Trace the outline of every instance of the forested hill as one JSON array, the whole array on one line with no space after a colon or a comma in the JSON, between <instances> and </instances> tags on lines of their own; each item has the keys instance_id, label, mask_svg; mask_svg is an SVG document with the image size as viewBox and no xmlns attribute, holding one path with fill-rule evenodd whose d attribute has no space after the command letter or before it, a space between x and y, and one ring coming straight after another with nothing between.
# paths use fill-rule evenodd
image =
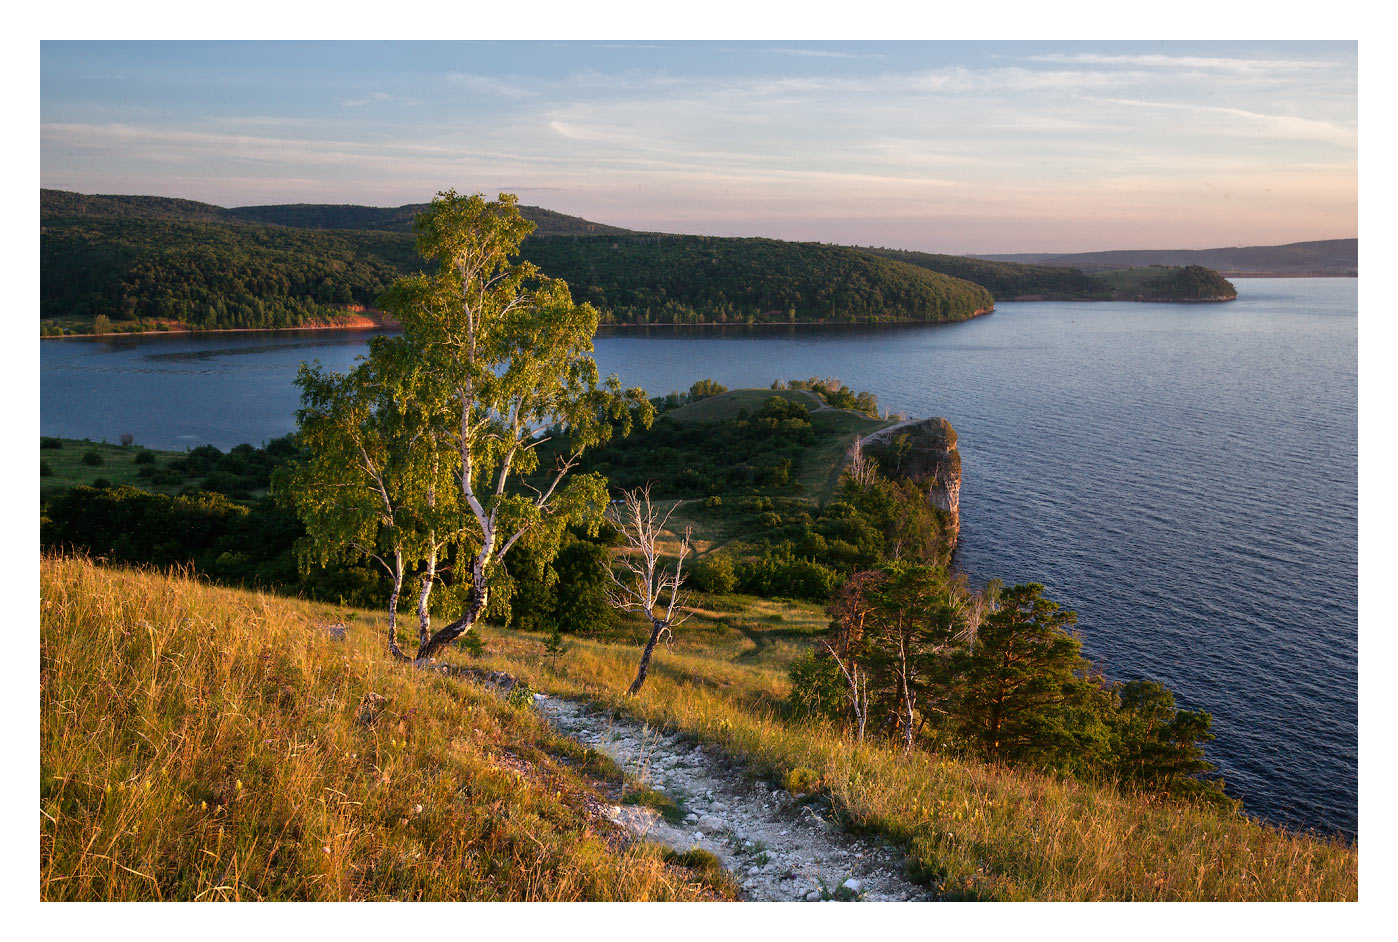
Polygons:
<instances>
[{"instance_id":1,"label":"forested hill","mask_svg":"<svg viewBox=\"0 0 1398 942\"><path fill-rule=\"evenodd\" d=\"M973 282L987 288L997 299L1006 300L1024 296L1037 296L1053 299L1110 299L1110 288L1080 270L1061 266L991 261L982 258L936 254L905 250L863 247L866 252Z\"/></svg>"},{"instance_id":2,"label":"forested hill","mask_svg":"<svg viewBox=\"0 0 1398 942\"><path fill-rule=\"evenodd\" d=\"M984 255L984 260L1049 265L1069 265L1091 272L1155 265L1176 266L1194 265L1216 270L1226 275L1263 274L1357 276L1358 260L1357 239L1337 239L1264 246L1231 247L1197 250L1126 250L1063 254Z\"/></svg>"},{"instance_id":3,"label":"forested hill","mask_svg":"<svg viewBox=\"0 0 1398 942\"><path fill-rule=\"evenodd\" d=\"M637 235L614 238L531 237L524 245L523 254L545 271L569 282L577 298L595 303L614 323L686 323L841 322L888 320L931 322L963 319L993 308L993 298L982 286L845 247L754 238Z\"/></svg>"},{"instance_id":4,"label":"forested hill","mask_svg":"<svg viewBox=\"0 0 1398 942\"><path fill-rule=\"evenodd\" d=\"M427 204L409 204L397 207L376 207L346 204L286 204L227 208L197 201L152 196L92 195L60 190L40 189L40 220L77 217L96 218L134 218L189 222L262 223L300 228L327 229L376 230L407 233L411 231L412 220ZM536 225L538 235L610 235L629 234L631 230L602 224L535 206L520 206L521 213Z\"/></svg>"},{"instance_id":5,"label":"forested hill","mask_svg":"<svg viewBox=\"0 0 1398 942\"><path fill-rule=\"evenodd\" d=\"M41 190L41 328L47 333L163 329L181 324L196 328L279 328L331 321L348 306L371 307L397 276L419 270L411 232L364 228L321 229L317 222L369 225L372 214L397 212L366 207L266 207L256 211L300 224L286 225L230 217L236 212L207 204L150 197L94 197ZM741 323L875 320L938 321L962 319L994 307L991 295L983 287L850 248L771 240L635 234L563 235L543 227L524 244L524 255L549 274L567 280L577 298L596 303L611 323ZM575 219L552 213L553 224Z\"/></svg>"}]
</instances>

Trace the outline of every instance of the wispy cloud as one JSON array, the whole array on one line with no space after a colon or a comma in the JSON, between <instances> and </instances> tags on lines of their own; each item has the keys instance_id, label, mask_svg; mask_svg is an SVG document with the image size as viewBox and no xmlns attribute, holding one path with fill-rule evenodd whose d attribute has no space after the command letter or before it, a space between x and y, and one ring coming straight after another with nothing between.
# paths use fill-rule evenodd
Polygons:
<instances>
[{"instance_id":1,"label":"wispy cloud","mask_svg":"<svg viewBox=\"0 0 1398 942\"><path fill-rule=\"evenodd\" d=\"M1293 115L1266 114L1234 107L1116 98L1105 98L1105 102L1137 108L1169 111L1214 120L1211 125L1212 132L1233 135L1293 139L1322 142L1344 147L1358 147L1357 129L1340 127L1330 122Z\"/></svg>"},{"instance_id":2,"label":"wispy cloud","mask_svg":"<svg viewBox=\"0 0 1398 942\"><path fill-rule=\"evenodd\" d=\"M799 57L858 60L886 59L887 55L879 53L843 51L837 50L782 47L767 47L760 50L764 53Z\"/></svg>"},{"instance_id":3,"label":"wispy cloud","mask_svg":"<svg viewBox=\"0 0 1398 942\"><path fill-rule=\"evenodd\" d=\"M1241 73L1270 72L1279 74L1286 72L1336 69L1339 65L1335 61L1312 60L1193 56L1156 54L1048 53L1023 57L1027 61L1050 63L1110 66L1124 66L1153 69L1191 69Z\"/></svg>"},{"instance_id":4,"label":"wispy cloud","mask_svg":"<svg viewBox=\"0 0 1398 942\"><path fill-rule=\"evenodd\" d=\"M343 99L339 102L343 107L355 108L370 104L383 102L391 100L393 96L383 92L375 92L365 97L350 99Z\"/></svg>"}]
</instances>

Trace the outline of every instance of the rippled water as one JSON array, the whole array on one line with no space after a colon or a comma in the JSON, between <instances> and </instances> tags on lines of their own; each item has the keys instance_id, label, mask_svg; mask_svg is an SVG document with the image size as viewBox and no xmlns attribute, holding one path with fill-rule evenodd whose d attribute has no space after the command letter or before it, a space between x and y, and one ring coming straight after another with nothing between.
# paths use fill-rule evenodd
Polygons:
<instances>
[{"instance_id":1,"label":"rippled water","mask_svg":"<svg viewBox=\"0 0 1398 942\"><path fill-rule=\"evenodd\" d=\"M837 376L853 387L874 391L886 409L947 417L958 430L965 472L959 565L974 577L1043 582L1051 598L1077 611L1086 648L1113 678L1151 677L1167 684L1186 707L1211 711L1217 739L1208 752L1251 813L1294 826L1354 833L1357 828L1357 282L1353 280L1240 280L1240 300L1226 305L1003 303L995 314L960 324L872 329L776 328L611 334L597 339L598 367L658 394L708 376L730 386L767 385L775 377ZM42 343L41 429L44 434L114 439L127 430L151 447L260 442L294 428L296 364L312 357L342 369L362 350L365 333L235 334Z\"/></svg>"}]
</instances>

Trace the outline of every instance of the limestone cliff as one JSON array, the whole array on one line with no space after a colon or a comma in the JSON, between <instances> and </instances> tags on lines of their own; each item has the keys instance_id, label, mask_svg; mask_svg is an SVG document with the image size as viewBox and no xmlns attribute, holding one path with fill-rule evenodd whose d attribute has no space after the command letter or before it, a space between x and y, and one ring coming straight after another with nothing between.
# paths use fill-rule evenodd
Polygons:
<instances>
[{"instance_id":1,"label":"limestone cliff","mask_svg":"<svg viewBox=\"0 0 1398 942\"><path fill-rule=\"evenodd\" d=\"M959 534L959 496L962 480L961 460L957 446L957 434L948 421L938 417L907 420L866 436L859 446L878 461L880 467L889 477L914 481L927 492L929 502L946 516L951 546L954 550Z\"/></svg>"}]
</instances>

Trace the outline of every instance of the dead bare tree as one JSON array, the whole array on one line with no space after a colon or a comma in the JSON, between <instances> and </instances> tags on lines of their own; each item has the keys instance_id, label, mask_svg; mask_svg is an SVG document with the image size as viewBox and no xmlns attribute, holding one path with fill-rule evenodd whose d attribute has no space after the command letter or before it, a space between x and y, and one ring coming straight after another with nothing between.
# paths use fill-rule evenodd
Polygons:
<instances>
[{"instance_id":1,"label":"dead bare tree","mask_svg":"<svg viewBox=\"0 0 1398 942\"><path fill-rule=\"evenodd\" d=\"M857 742L864 742L868 714L869 700L867 675L860 668L857 661L852 657L848 658L848 663L838 654L833 646L827 641L825 645L845 679L849 689L848 696L853 715Z\"/></svg>"},{"instance_id":2,"label":"dead bare tree","mask_svg":"<svg viewBox=\"0 0 1398 942\"><path fill-rule=\"evenodd\" d=\"M872 483L876 475L875 463L864 453L864 437L856 437L855 441L849 452L849 461L847 467L847 472L854 481L862 486L867 486Z\"/></svg>"},{"instance_id":3,"label":"dead bare tree","mask_svg":"<svg viewBox=\"0 0 1398 942\"><path fill-rule=\"evenodd\" d=\"M685 621L690 613L681 610L686 596L681 592L685 577L683 565L691 547L691 529L686 527L672 571L662 563L659 540L676 506L663 513L651 503L650 485L635 490L624 493L619 507L615 503L607 515L622 533L632 551L620 557L626 572L620 576L611 568L607 570L613 584L606 593L609 604L621 611L639 612L649 619L652 629L642 654L636 677L628 690L628 696L635 696L644 684L653 652L658 642L671 636L673 629Z\"/></svg>"}]
</instances>

